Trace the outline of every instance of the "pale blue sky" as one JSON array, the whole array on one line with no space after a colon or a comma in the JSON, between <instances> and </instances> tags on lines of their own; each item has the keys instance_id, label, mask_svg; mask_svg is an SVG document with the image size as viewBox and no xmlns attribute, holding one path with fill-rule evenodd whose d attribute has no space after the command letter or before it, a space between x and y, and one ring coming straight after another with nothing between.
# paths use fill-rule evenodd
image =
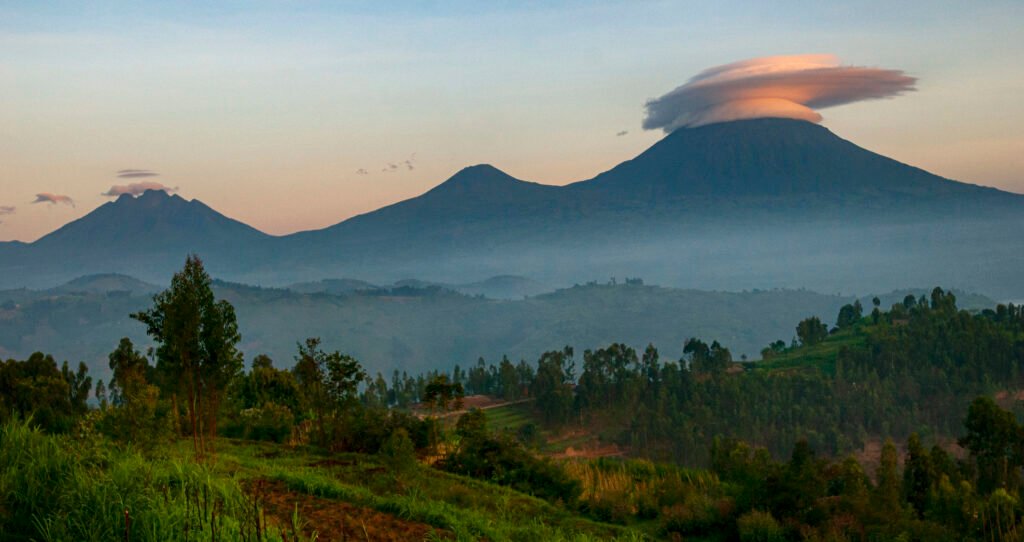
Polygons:
<instances>
[{"instance_id":1,"label":"pale blue sky","mask_svg":"<svg viewBox=\"0 0 1024 542\"><path fill-rule=\"evenodd\" d=\"M316 228L425 191L465 165L488 162L522 179L561 184L589 177L639 153L662 135L640 130L644 102L679 85L704 68L754 56L831 52L849 64L901 69L919 78L918 91L892 100L860 103L822 111L825 126L863 146L952 178L1024 192L1024 2L868 2L831 5L821 2L417 2L394 6L283 1L218 3L0 3L0 207L15 206L17 211L0 217L0 239L32 240L108 200L99 193L120 182L113 173L124 168L149 168L162 174L154 179L273 234ZM70 195L77 207L29 204L40 191Z\"/></svg>"}]
</instances>

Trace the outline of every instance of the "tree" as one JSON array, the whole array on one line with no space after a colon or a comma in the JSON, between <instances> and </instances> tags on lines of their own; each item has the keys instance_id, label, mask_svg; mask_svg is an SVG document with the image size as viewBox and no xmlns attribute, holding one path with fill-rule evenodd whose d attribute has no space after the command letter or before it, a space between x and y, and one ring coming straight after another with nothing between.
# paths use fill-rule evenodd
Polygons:
<instances>
[{"instance_id":1,"label":"tree","mask_svg":"<svg viewBox=\"0 0 1024 542\"><path fill-rule=\"evenodd\" d=\"M117 348L108 355L109 365L112 372L109 389L110 400L116 407L130 403L140 395L147 384L147 374L149 367L148 360L135 350L133 343L128 337L121 339Z\"/></svg>"},{"instance_id":2,"label":"tree","mask_svg":"<svg viewBox=\"0 0 1024 542\"><path fill-rule=\"evenodd\" d=\"M77 371L70 370L67 360L62 365L61 373L68 386L68 401L74 414L79 415L84 414L88 409L87 402L90 391L92 387L92 379L88 375L88 368L84 362L80 362Z\"/></svg>"},{"instance_id":3,"label":"tree","mask_svg":"<svg viewBox=\"0 0 1024 542\"><path fill-rule=\"evenodd\" d=\"M903 493L907 502L912 506L916 514L920 517L924 514L933 482L934 474L928 451L922 445L916 432L909 437L907 445L907 455L904 468L903 479Z\"/></svg>"},{"instance_id":4,"label":"tree","mask_svg":"<svg viewBox=\"0 0 1024 542\"><path fill-rule=\"evenodd\" d=\"M710 346L697 338L690 338L684 344L683 353L691 370L700 373L719 373L726 370L732 363L731 352L717 341L713 341Z\"/></svg>"},{"instance_id":5,"label":"tree","mask_svg":"<svg viewBox=\"0 0 1024 542\"><path fill-rule=\"evenodd\" d=\"M432 411L446 411L450 408L457 410L461 408L464 391L461 383L454 383L450 382L447 375L443 375L434 376L426 386L423 398L423 402L430 406Z\"/></svg>"},{"instance_id":6,"label":"tree","mask_svg":"<svg viewBox=\"0 0 1024 542\"><path fill-rule=\"evenodd\" d=\"M898 470L898 453L895 446L891 440L886 440L881 451L879 467L876 472L877 484L874 497L874 508L883 514L893 518L898 517L901 511L901 483Z\"/></svg>"},{"instance_id":7,"label":"tree","mask_svg":"<svg viewBox=\"0 0 1024 542\"><path fill-rule=\"evenodd\" d=\"M845 304L840 310L837 318L836 327L840 329L845 329L851 327L859 321L862 316L862 307L859 301L856 301L852 304Z\"/></svg>"},{"instance_id":8,"label":"tree","mask_svg":"<svg viewBox=\"0 0 1024 542\"><path fill-rule=\"evenodd\" d=\"M572 412L573 398L573 391L572 386L574 367L573 356L573 349L567 346L562 351L550 351L542 354L538 362L536 374L531 390L531 394L535 399L538 408L545 423L559 425L567 422Z\"/></svg>"},{"instance_id":9,"label":"tree","mask_svg":"<svg viewBox=\"0 0 1024 542\"><path fill-rule=\"evenodd\" d=\"M70 370L66 361L60 369L52 356L36 352L24 361L8 360L0 364L0 423L14 416L31 417L32 423L49 432L62 432L71 428L75 419L87 410L86 400L91 386L91 378L87 376L87 368L81 363L77 372Z\"/></svg>"},{"instance_id":10,"label":"tree","mask_svg":"<svg viewBox=\"0 0 1024 542\"><path fill-rule=\"evenodd\" d=\"M1021 464L1022 454L1022 429L1016 422L1012 413L1001 409L990 397L978 397L971 403L964 425L968 433L958 440L959 445L967 448L977 464L978 489L984 492L990 492L997 488L1015 489L1019 484L1018 468Z\"/></svg>"},{"instance_id":11,"label":"tree","mask_svg":"<svg viewBox=\"0 0 1024 542\"><path fill-rule=\"evenodd\" d=\"M156 421L156 410L159 392L157 388L149 383L147 379L150 368L146 358L136 351L130 339L122 338L117 348L108 355L109 366L113 374L110 383L110 396L114 408L111 412L112 430L115 436L136 444L151 445L159 431Z\"/></svg>"},{"instance_id":12,"label":"tree","mask_svg":"<svg viewBox=\"0 0 1024 542\"><path fill-rule=\"evenodd\" d=\"M147 332L159 345L156 350L157 368L166 377L164 381L170 394L184 393L187 397L187 409L191 425L194 449L198 458L203 458L205 451L204 430L208 431L211 439L215 436L217 407L225 387L242 368L242 354L235 348L240 339L233 307L227 301L216 301L211 288L211 280L198 256L190 255L181 271L174 274L169 288L155 295L152 309L130 315L147 326Z\"/></svg>"},{"instance_id":13,"label":"tree","mask_svg":"<svg viewBox=\"0 0 1024 542\"><path fill-rule=\"evenodd\" d=\"M325 445L333 443L335 435L332 426L332 435L328 439L327 421L336 421L345 411L358 404L358 385L366 379L366 374L358 361L354 358L336 351L328 353L321 349L321 340L317 338L308 338L304 344L298 344L299 352L293 372L303 393L301 404L304 410L313 414L315 418L321 443Z\"/></svg>"},{"instance_id":14,"label":"tree","mask_svg":"<svg viewBox=\"0 0 1024 542\"><path fill-rule=\"evenodd\" d=\"M812 346L817 344L824 340L828 335L828 330L826 325L820 321L819 317L810 317L801 321L796 328L797 335L803 345L808 346Z\"/></svg>"}]
</instances>

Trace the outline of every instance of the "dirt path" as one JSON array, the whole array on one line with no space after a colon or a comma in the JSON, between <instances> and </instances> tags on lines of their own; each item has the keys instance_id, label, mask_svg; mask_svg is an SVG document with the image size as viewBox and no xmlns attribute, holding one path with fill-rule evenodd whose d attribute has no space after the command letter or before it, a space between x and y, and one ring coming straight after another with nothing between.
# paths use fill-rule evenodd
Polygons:
<instances>
[{"instance_id":1,"label":"dirt path","mask_svg":"<svg viewBox=\"0 0 1024 542\"><path fill-rule=\"evenodd\" d=\"M289 490L283 481L257 480L246 484L246 490L251 494L259 494L266 516L268 525L273 525L285 531L291 536L293 514L298 511L300 529L305 537L311 537L315 531L320 542L356 541L374 542L379 541L423 541L434 528L424 523L404 520L396 516L341 501L322 498ZM450 533L441 531L441 538L450 539Z\"/></svg>"}]
</instances>

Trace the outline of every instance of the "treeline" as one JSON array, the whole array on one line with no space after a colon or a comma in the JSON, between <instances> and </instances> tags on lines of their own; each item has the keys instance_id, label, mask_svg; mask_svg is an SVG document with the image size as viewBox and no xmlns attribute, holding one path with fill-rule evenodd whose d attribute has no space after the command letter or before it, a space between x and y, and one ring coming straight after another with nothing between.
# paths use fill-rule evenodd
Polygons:
<instances>
[{"instance_id":1,"label":"treeline","mask_svg":"<svg viewBox=\"0 0 1024 542\"><path fill-rule=\"evenodd\" d=\"M795 342L775 341L764 349L760 363L737 363L726 346L690 338L684 345L681 359L664 361L653 344L641 352L621 343L583 353L581 364L571 348L542 354L535 368L503 360L498 366L480 363L467 373L456 367L451 377L472 391L512 399L532 397L540 418L553 427L580 424L601 428L620 428L619 442L651 458L698 466L708 465L707 443L716 437L737 438L765 447L776 457L787 457L795 441L806 439L814 449L836 456L861 448L869 440L890 437L902 440L915 431L927 438L954 438L960 428L961 414L973 397L1020 388L1024 353L1024 309L1010 304L977 313L957 310L955 296L936 287L929 298L909 296L888 310L881 309L876 298L872 312L865 316L859 303L843 306L832 328L814 316L797 324ZM775 363L788 358L790 366Z\"/></svg>"},{"instance_id":2,"label":"treeline","mask_svg":"<svg viewBox=\"0 0 1024 542\"><path fill-rule=\"evenodd\" d=\"M944 541L981 540L1014 541L1024 539L1024 510L1021 506L1021 468L1024 464L1024 428L989 398L982 397L970 402L958 442L967 454L959 459L938 445L927 447L916 433L908 437L902 454L890 439L882 447L876 470L868 473L854 457L836 460L820 457L806 440L797 441L787 462L775 461L767 451L734 439L715 439L710 451L711 469L720 483L709 483L698 498L684 496L658 511L667 532L697 538L755 540L917 540ZM659 489L669 491L672 484L661 483Z\"/></svg>"},{"instance_id":3,"label":"treeline","mask_svg":"<svg viewBox=\"0 0 1024 542\"><path fill-rule=\"evenodd\" d=\"M59 367L52 356L36 353L23 361L14 360L0 361L0 423L17 416L32 415L36 423L55 432L65 432L73 426L77 419L88 411L87 401L92 388L92 380L83 362L79 364L77 371L71 369L66 361Z\"/></svg>"},{"instance_id":4,"label":"treeline","mask_svg":"<svg viewBox=\"0 0 1024 542\"><path fill-rule=\"evenodd\" d=\"M199 259L190 259L168 290L156 296L153 309L133 315L145 324L158 346L152 352L153 365L126 338L110 356L111 382L97 382L96 395L102 404L119 406L125 420L109 422L126 438L139 439L159 430L191 437L200 456L207 440L218 434L257 439L313 441L327 447L375 450L385 438L376 428L400 426L423 447L435 431L418 425L428 423L403 413L415 405L454 404L464 394L482 394L509 400L530 399L542 423L554 428L579 424L594 427L649 458L696 466L709 465L708 444L716 437L740 439L766 448L776 457L786 457L801 438L823 453L838 456L860 448L871 439L902 439L915 432L927 439L952 439L959 429L962 411L973 397L1019 388L1024 350L1024 310L1007 304L975 314L957 309L954 294L936 288L928 298L911 296L883 311L877 300L867 316L858 302L842 307L832 329L815 316L798 323L792 345L777 340L764 349L760 363L737 363L725 345L691 338L683 345L683 357L666 361L652 344L641 353L623 343L585 352L579 360L571 348L544 353L535 364L507 359L412 376L396 370L390 377L367 375L356 360L338 352L324 352L315 338L298 345L293 369L280 369L266 356L255 356L249 371L243 370L233 309L224 301L215 301ZM76 373L39 354L24 362L6 361L0 374L2 416L33 413L38 424L56 431L68 430L75 416L84 412L90 384L83 365Z\"/></svg>"}]
</instances>

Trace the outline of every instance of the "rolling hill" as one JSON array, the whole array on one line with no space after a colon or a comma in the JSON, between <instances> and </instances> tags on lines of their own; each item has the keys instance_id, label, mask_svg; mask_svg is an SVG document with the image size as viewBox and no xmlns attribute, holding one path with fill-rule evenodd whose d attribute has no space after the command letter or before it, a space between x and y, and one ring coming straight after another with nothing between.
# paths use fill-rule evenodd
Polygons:
<instances>
[{"instance_id":1,"label":"rolling hill","mask_svg":"<svg viewBox=\"0 0 1024 542\"><path fill-rule=\"evenodd\" d=\"M581 351L619 341L641 348L652 342L663 347L666 356L678 356L683 342L691 336L720 340L737 354L756 354L767 342L793 337L793 323L813 313L831 322L839 308L851 298L794 290L735 293L688 290L631 284L586 284L514 301L467 295L434 286L423 288L407 286L340 292L300 293L285 289L261 288L217 281L214 286L216 295L234 304L243 338L240 348L249 358L265 352L281 366L291 366L297 342L311 336L321 336L327 347L347 352L360 359L370 372L396 369L417 372L475 363L479 356L494 361L502 356L533 361L543 352L571 345ZM0 293L0 358L24 357L39 349L62 359L87 361L94 374L106 375L106 357L124 335L141 346L149 343L143 326L128 315L151 305L151 292L146 285L125 277L96 276L79 279L59 288L45 291L15 290Z\"/></svg>"}]
</instances>

